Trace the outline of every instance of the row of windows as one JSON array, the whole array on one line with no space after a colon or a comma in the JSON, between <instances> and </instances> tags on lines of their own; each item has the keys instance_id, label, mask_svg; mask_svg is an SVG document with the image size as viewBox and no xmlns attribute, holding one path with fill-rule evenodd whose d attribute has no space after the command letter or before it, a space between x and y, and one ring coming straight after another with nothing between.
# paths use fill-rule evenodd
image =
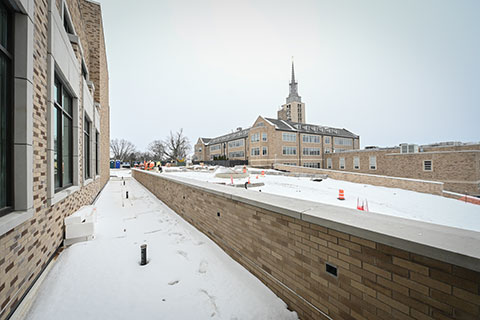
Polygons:
<instances>
[{"instance_id":1,"label":"row of windows","mask_svg":"<svg viewBox=\"0 0 480 320\"><path fill-rule=\"evenodd\" d=\"M214 151L219 150L221 149L221 145L219 144L215 144L217 145L210 146L210 151Z\"/></svg>"},{"instance_id":2,"label":"row of windows","mask_svg":"<svg viewBox=\"0 0 480 320\"><path fill-rule=\"evenodd\" d=\"M349 138L334 137L334 144L337 145L352 146L353 144L353 139Z\"/></svg>"},{"instance_id":3,"label":"row of windows","mask_svg":"<svg viewBox=\"0 0 480 320\"><path fill-rule=\"evenodd\" d=\"M316 135L308 135L304 134L303 136L302 134L302 139L304 143L320 143L320 136Z\"/></svg>"},{"instance_id":4,"label":"row of windows","mask_svg":"<svg viewBox=\"0 0 480 320\"><path fill-rule=\"evenodd\" d=\"M237 140L231 141L228 143L228 147L231 148L235 148L244 146L244 141L243 139L239 139Z\"/></svg>"},{"instance_id":5,"label":"row of windows","mask_svg":"<svg viewBox=\"0 0 480 320\"><path fill-rule=\"evenodd\" d=\"M433 169L432 161L430 160L423 160L423 171L432 171ZM377 168L376 156L370 156L369 159L369 169L372 170L376 170ZM360 158L358 157L353 157L353 168L359 170L360 168ZM339 161L339 169L345 169L345 158L340 156ZM332 169L332 160L331 158L327 158L327 167L328 169Z\"/></svg>"},{"instance_id":6,"label":"row of windows","mask_svg":"<svg viewBox=\"0 0 480 320\"><path fill-rule=\"evenodd\" d=\"M31 188L32 181L27 180L27 175L13 178L13 157L19 155L13 147L13 135L16 130L26 130L28 135L32 134L31 129L13 126L13 119L18 116L21 123L28 115L28 111L31 105L16 105L13 96L22 96L25 91L23 85L17 84L16 77L14 83L13 66L14 58L19 63L26 64L31 54L22 54L28 49L16 44L20 43L24 44L33 42L30 33L16 35L11 27L18 22L22 30L26 22L19 22L14 12L7 1L1 0L0 5L0 216L15 209L12 203L17 202L12 191L17 183L22 186ZM53 141L51 155L48 159L48 170L53 176L52 185L47 188L49 198L55 193L78 183L75 174L78 164L74 159L79 143L78 139L74 139L74 134L78 133L80 140L82 132L73 131L78 127L83 127L84 140L83 145L83 170L85 179L91 178L95 174L99 174L100 144L100 134L95 129L92 120L78 113L77 101L67 83L59 78L60 72L53 75L51 87L49 82L48 88L53 94L47 98L54 101L49 110L53 116L48 124L49 130L47 134ZM74 32L70 17L65 8L64 17L64 26L59 31L73 34ZM27 200L21 199L18 206L18 210L23 210L29 205ZM81 72L86 79L88 72L86 66L82 61ZM23 76L18 82L28 81ZM52 53L53 57L58 53ZM18 144L24 144L23 140ZM97 159L95 164L93 158ZM13 49L15 45L15 53Z\"/></svg>"},{"instance_id":7,"label":"row of windows","mask_svg":"<svg viewBox=\"0 0 480 320\"><path fill-rule=\"evenodd\" d=\"M320 168L321 166L321 164L317 162L318 163L303 163L303 167L316 168Z\"/></svg>"},{"instance_id":8,"label":"row of windows","mask_svg":"<svg viewBox=\"0 0 480 320\"><path fill-rule=\"evenodd\" d=\"M243 151L236 151L234 152L230 152L229 154L229 158L234 158L243 157L245 156L245 152Z\"/></svg>"},{"instance_id":9,"label":"row of windows","mask_svg":"<svg viewBox=\"0 0 480 320\"><path fill-rule=\"evenodd\" d=\"M255 133L251 135L251 141L254 142L259 142L260 140L260 133ZM262 138L262 141L267 141L267 133L263 133L261 134Z\"/></svg>"},{"instance_id":10,"label":"row of windows","mask_svg":"<svg viewBox=\"0 0 480 320\"><path fill-rule=\"evenodd\" d=\"M320 155L320 148L303 148L303 155Z\"/></svg>"},{"instance_id":11,"label":"row of windows","mask_svg":"<svg viewBox=\"0 0 480 320\"><path fill-rule=\"evenodd\" d=\"M282 135L282 140L288 142L295 142L296 140L296 134L294 133L289 133L283 132Z\"/></svg>"},{"instance_id":12,"label":"row of windows","mask_svg":"<svg viewBox=\"0 0 480 320\"><path fill-rule=\"evenodd\" d=\"M376 156L370 156L369 159L369 169L372 170L376 170L377 168ZM359 157L353 157L353 168L356 169L360 169L360 161ZM345 169L345 158L340 156L339 161L339 169ZM331 158L327 158L327 169L332 169L332 160Z\"/></svg>"},{"instance_id":13,"label":"row of windows","mask_svg":"<svg viewBox=\"0 0 480 320\"><path fill-rule=\"evenodd\" d=\"M282 150L282 154L285 155L296 155L297 153L297 149L296 147L284 146L283 146Z\"/></svg>"},{"instance_id":14,"label":"row of windows","mask_svg":"<svg viewBox=\"0 0 480 320\"><path fill-rule=\"evenodd\" d=\"M260 148L258 147L254 147L256 148L251 148L251 154L252 156L256 156L260 155ZM262 154L263 156L268 155L268 148L266 147L262 147Z\"/></svg>"}]
</instances>

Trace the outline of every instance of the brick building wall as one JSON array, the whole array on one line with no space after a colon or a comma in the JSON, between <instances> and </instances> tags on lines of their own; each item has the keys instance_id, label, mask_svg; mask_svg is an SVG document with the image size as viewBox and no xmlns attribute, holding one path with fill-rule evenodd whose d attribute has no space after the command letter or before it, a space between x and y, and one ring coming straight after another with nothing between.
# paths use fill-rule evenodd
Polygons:
<instances>
[{"instance_id":1,"label":"brick building wall","mask_svg":"<svg viewBox=\"0 0 480 320\"><path fill-rule=\"evenodd\" d=\"M475 145L471 145L448 147L425 147L422 152L414 153L400 153L398 148L364 150L334 153L325 155L326 163L331 159L332 169L337 170L372 174L443 182L445 190L461 193L465 193L477 195L480 194L480 144ZM376 157L376 169L370 169L369 162L370 157ZM427 171L424 167L424 161L431 161L432 171ZM357 170L353 166L355 157L358 157L360 166ZM345 161L345 169L340 169L340 160L342 157ZM325 168L329 168L326 164Z\"/></svg>"},{"instance_id":2,"label":"brick building wall","mask_svg":"<svg viewBox=\"0 0 480 320\"><path fill-rule=\"evenodd\" d=\"M275 164L274 169L282 170L294 173L306 173L314 175L327 175L329 178L357 183L394 188L399 188L419 192L439 195L443 195L443 188L444 184L441 182L419 180L407 178L403 178L384 176L353 172L302 167L279 164Z\"/></svg>"},{"instance_id":3,"label":"brick building wall","mask_svg":"<svg viewBox=\"0 0 480 320\"><path fill-rule=\"evenodd\" d=\"M29 3L25 8L30 8L31 12L15 14L29 15L33 26L31 42L33 46L32 56L26 57L32 60L33 75L32 128L32 160L33 217L0 234L0 319L6 319L16 307L29 288L34 282L62 242L64 235L63 219L84 205L90 204L109 179L109 121L108 74L100 5L86 0L52 0L46 1L18 0L19 3ZM82 93L75 98L78 102L78 128L74 127L74 153L78 153L78 184L71 188L71 193L61 199L51 198L48 191L52 189L49 174L53 175L53 168L50 164L49 156L51 124L49 118L51 100L50 95L52 88L48 85L51 78L50 68L61 68L60 63L51 64L51 53L49 47L52 24L51 11L62 17L62 9L66 4L78 39L70 38L74 56L77 61L75 70L68 70L68 76L77 73L73 78L79 79L80 92L94 92L95 109L100 115L99 123L100 137L100 173L88 182L84 181L83 128L84 102L86 98ZM96 88L85 88L81 72L82 59L87 62L90 79ZM13 216L25 214L15 211L0 218L8 220Z\"/></svg>"},{"instance_id":4,"label":"brick building wall","mask_svg":"<svg viewBox=\"0 0 480 320\"><path fill-rule=\"evenodd\" d=\"M294 200L303 209L293 212L281 205L269 206L263 196L243 190L226 191L224 186L214 186L134 170L133 177L186 220L217 243L221 248L258 278L287 303L288 307L298 313L301 319L478 319L480 315L480 262L478 252L476 258L471 259L437 248L420 244L416 245L386 234L373 241L374 236L366 231L360 236L359 226L335 224L331 221L306 215L303 210L308 207L306 201ZM479 233L464 231L469 243L480 243ZM338 277L326 273L326 262L338 268ZM335 211L337 215L347 214L348 210L326 205L325 210ZM405 223L404 219L389 217L391 224ZM414 230L419 224L428 229L432 225L414 222L409 229ZM282 198L271 195L273 204L280 203ZM446 228L444 241L449 241L450 228ZM357 222L370 219L370 217L358 218ZM401 228L395 227L393 233Z\"/></svg>"}]
</instances>

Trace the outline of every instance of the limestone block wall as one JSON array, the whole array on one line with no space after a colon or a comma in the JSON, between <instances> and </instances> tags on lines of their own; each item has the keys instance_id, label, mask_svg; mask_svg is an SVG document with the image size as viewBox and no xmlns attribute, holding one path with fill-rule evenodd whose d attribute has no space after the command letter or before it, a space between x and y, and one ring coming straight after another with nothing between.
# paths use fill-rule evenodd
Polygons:
<instances>
[{"instance_id":1,"label":"limestone block wall","mask_svg":"<svg viewBox=\"0 0 480 320\"><path fill-rule=\"evenodd\" d=\"M252 273L288 304L289 308L296 311L302 319L478 319L480 315L480 252L480 233L472 232L376 214L360 215L353 210L255 192L159 174L134 170L133 177L186 220L217 243L222 249ZM337 277L326 272L326 262L337 268Z\"/></svg>"},{"instance_id":2,"label":"limestone block wall","mask_svg":"<svg viewBox=\"0 0 480 320\"><path fill-rule=\"evenodd\" d=\"M363 150L325 154L325 169L328 159L331 159L332 165L332 169L340 171L361 173L435 181L443 182L445 190L461 193L467 193L473 195L480 195L480 144L451 147L427 147L423 148L423 152L413 153L400 153L398 148ZM369 165L369 157L375 156L377 165L375 169L371 169ZM357 170L353 166L354 157L358 157L360 166ZM424 170L424 161L430 161L432 170ZM340 170L340 158L345 158L345 168Z\"/></svg>"},{"instance_id":3,"label":"limestone block wall","mask_svg":"<svg viewBox=\"0 0 480 320\"><path fill-rule=\"evenodd\" d=\"M443 182L427 181L413 179L367 174L342 171L323 169L309 168L279 164L275 164L274 169L284 170L297 173L322 174L326 174L329 178L351 182L368 184L378 186L397 188L414 191L439 195L443 195Z\"/></svg>"}]
</instances>

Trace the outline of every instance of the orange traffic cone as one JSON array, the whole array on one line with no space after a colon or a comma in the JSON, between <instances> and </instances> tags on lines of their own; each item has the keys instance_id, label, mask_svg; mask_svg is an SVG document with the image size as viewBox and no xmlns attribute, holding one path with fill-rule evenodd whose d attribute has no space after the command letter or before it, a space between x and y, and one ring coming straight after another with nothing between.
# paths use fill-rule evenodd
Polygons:
<instances>
[{"instance_id":1,"label":"orange traffic cone","mask_svg":"<svg viewBox=\"0 0 480 320\"><path fill-rule=\"evenodd\" d=\"M261 173L262 177L263 176L265 175L265 171L262 170Z\"/></svg>"},{"instance_id":2,"label":"orange traffic cone","mask_svg":"<svg viewBox=\"0 0 480 320\"><path fill-rule=\"evenodd\" d=\"M257 175L256 178L257 179L260 177Z\"/></svg>"},{"instance_id":3,"label":"orange traffic cone","mask_svg":"<svg viewBox=\"0 0 480 320\"><path fill-rule=\"evenodd\" d=\"M344 191L343 189L339 189L339 197L336 199L341 200L345 200Z\"/></svg>"},{"instance_id":4,"label":"orange traffic cone","mask_svg":"<svg viewBox=\"0 0 480 320\"><path fill-rule=\"evenodd\" d=\"M231 184L233 185L234 184L233 181L233 176L231 176Z\"/></svg>"},{"instance_id":5,"label":"orange traffic cone","mask_svg":"<svg viewBox=\"0 0 480 320\"><path fill-rule=\"evenodd\" d=\"M251 184L250 179L250 177L248 177L248 184Z\"/></svg>"}]
</instances>

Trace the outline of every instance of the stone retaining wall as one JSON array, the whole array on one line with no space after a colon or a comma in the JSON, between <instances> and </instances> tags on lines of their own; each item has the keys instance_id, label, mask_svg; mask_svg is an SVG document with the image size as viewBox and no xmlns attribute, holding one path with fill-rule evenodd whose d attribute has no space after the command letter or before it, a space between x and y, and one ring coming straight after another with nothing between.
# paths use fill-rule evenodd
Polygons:
<instances>
[{"instance_id":1,"label":"stone retaining wall","mask_svg":"<svg viewBox=\"0 0 480 320\"><path fill-rule=\"evenodd\" d=\"M246 190L217 185L160 174L133 170L133 177L186 220L217 243L222 249L264 283L304 319L480 319L480 296L479 292L480 276L480 233L446 227L375 214L360 214L354 210ZM326 272L326 262L337 268L338 277Z\"/></svg>"},{"instance_id":2,"label":"stone retaining wall","mask_svg":"<svg viewBox=\"0 0 480 320\"><path fill-rule=\"evenodd\" d=\"M316 174L324 174L333 179L347 181L356 183L360 183L386 187L397 188L419 192L439 195L443 194L443 182L418 180L414 179L393 177L359 173L348 172L342 171L295 166L280 164L275 164L273 168L280 170L285 170L290 172Z\"/></svg>"}]
</instances>

